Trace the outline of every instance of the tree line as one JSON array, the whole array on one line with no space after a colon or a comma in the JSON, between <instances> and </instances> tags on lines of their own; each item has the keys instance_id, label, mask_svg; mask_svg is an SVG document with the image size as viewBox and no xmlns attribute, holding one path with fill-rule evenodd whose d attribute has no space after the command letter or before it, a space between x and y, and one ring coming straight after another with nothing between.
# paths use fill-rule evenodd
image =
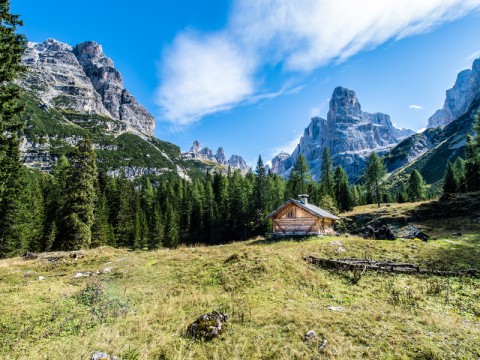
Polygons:
<instances>
[{"instance_id":1,"label":"tree line","mask_svg":"<svg viewBox=\"0 0 480 360\"><path fill-rule=\"evenodd\" d=\"M25 69L19 64L26 45L26 38L15 31L22 23L18 16L10 14L10 1L0 0L0 108L0 257L14 256L29 251L72 250L106 245L139 249L156 249L162 247L175 247L181 244L219 244L265 234L271 228L266 216L289 198L295 198L300 194L309 194L311 202L334 214L350 210L355 206L374 203L415 201L424 199L427 195L425 181L417 170L412 171L407 181L394 190L387 188L385 165L375 152L369 156L361 184L350 184L347 174L340 165L334 168L328 147L322 153L319 181L313 181L307 161L300 153L287 179L267 171L260 156L255 169L242 176L239 170L208 172L201 178L188 181L170 173L160 180L145 177L136 182L131 181L122 173L116 179L97 169L96 155L89 138L80 141L72 152L59 158L51 175L38 172L23 167L20 158L20 142L25 124L21 120L23 106L20 101L20 89L9 84ZM473 191L480 190L480 121L477 115L474 135L469 135L467 141L466 159L447 164L444 181L444 192Z\"/></svg>"}]
</instances>

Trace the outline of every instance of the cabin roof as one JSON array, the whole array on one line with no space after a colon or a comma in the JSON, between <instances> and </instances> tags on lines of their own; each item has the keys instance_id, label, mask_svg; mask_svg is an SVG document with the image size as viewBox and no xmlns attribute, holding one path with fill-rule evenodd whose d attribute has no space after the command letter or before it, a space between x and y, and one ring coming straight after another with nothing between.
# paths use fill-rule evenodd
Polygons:
<instances>
[{"instance_id":1,"label":"cabin roof","mask_svg":"<svg viewBox=\"0 0 480 360\"><path fill-rule=\"evenodd\" d=\"M278 212L288 205L293 204L320 218L329 218L335 220L340 220L340 218L330 213L325 210L318 207L312 204L306 203L308 204L304 204L298 200L293 199L289 199L289 200L272 212L267 216L267 218L271 218L272 217Z\"/></svg>"}]
</instances>

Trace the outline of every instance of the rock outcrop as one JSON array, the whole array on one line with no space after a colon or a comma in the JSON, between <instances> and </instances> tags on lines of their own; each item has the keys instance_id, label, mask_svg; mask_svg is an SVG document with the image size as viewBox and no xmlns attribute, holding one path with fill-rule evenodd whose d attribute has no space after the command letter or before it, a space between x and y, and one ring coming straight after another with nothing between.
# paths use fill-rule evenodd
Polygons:
<instances>
[{"instance_id":1,"label":"rock outcrop","mask_svg":"<svg viewBox=\"0 0 480 360\"><path fill-rule=\"evenodd\" d=\"M48 39L43 43L29 43L22 60L29 70L18 82L21 86L35 94L45 106L65 111L70 116L74 114L81 114L84 121L91 120L91 116L95 115L102 118L106 126L105 130L118 134L128 131L149 136L153 136L155 121L145 108L139 104L131 94L124 88L121 74L115 69L112 60L105 56L100 45L94 42L84 42L73 47L52 39ZM90 118L84 116L90 114Z\"/></svg>"},{"instance_id":2,"label":"rock outcrop","mask_svg":"<svg viewBox=\"0 0 480 360\"><path fill-rule=\"evenodd\" d=\"M228 161L223 147L218 148L214 155L213 150L207 147L202 147L197 139L195 140L192 145L189 151L182 153L182 158L187 159L195 159L203 161L208 161L216 163L227 167L229 166L234 169L238 169L243 172L247 172L250 168L246 162L244 158L238 155L231 155Z\"/></svg>"},{"instance_id":3,"label":"rock outcrop","mask_svg":"<svg viewBox=\"0 0 480 360\"><path fill-rule=\"evenodd\" d=\"M460 72L453 87L446 91L446 97L444 106L428 119L428 128L433 128L446 125L458 118L468 111L474 100L480 97L480 59L476 59L473 64L472 69L468 69Z\"/></svg>"},{"instance_id":4,"label":"rock outcrop","mask_svg":"<svg viewBox=\"0 0 480 360\"><path fill-rule=\"evenodd\" d=\"M397 144L403 139L413 134L412 130L399 129L394 127L388 115L381 113L372 113L363 112L354 91L337 86L332 95L327 119L316 117L312 118L299 143L291 156L287 157L285 153L278 154L272 161L272 171L279 174L287 175L298 155L303 154L310 166L314 179L318 179L320 175L321 158L324 148L329 148L335 166L340 164L347 173L351 179L355 179L362 174L365 166L366 158L374 151L382 155Z\"/></svg>"}]
</instances>

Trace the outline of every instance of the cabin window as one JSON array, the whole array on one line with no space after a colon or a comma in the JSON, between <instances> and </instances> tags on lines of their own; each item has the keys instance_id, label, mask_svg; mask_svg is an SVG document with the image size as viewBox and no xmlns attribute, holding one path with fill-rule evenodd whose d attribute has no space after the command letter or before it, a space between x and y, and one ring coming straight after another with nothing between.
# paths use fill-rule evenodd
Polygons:
<instances>
[{"instance_id":1,"label":"cabin window","mask_svg":"<svg viewBox=\"0 0 480 360\"><path fill-rule=\"evenodd\" d=\"M295 213L294 209L291 209L287 214L287 218L293 218L295 217Z\"/></svg>"}]
</instances>

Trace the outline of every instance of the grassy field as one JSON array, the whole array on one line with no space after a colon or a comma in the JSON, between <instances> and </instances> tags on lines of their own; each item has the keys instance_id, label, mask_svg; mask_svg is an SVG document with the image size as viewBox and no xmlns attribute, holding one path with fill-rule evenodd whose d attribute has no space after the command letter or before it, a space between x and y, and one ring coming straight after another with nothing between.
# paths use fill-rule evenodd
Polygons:
<instances>
[{"instance_id":1,"label":"grassy field","mask_svg":"<svg viewBox=\"0 0 480 360\"><path fill-rule=\"evenodd\" d=\"M261 239L221 246L184 248L151 252L137 252L108 248L85 251L85 257L76 260L68 257L54 262L43 259L27 260L17 258L0 261L0 359L88 359L92 352L101 351L127 359L310 359L314 358L351 359L361 358L386 359L480 359L480 279L426 277L365 272L360 278L349 272L335 272L318 268L302 260L306 254L331 258L353 257L412 262L426 268L449 269L480 268L480 237L477 223L466 229L461 237L451 235L440 223L423 224L433 229L436 240L425 243L415 240L377 241L345 236L297 241L267 242ZM210 342L189 339L184 334L187 327L197 316L213 310L225 311L230 317L226 331L218 338ZM89 277L73 278L76 272L101 270L108 267L113 268L110 273ZM305 343L302 336L312 328L319 336L318 342ZM321 355L316 348L324 337L329 343ZM342 307L341 311L332 311L332 307Z\"/></svg>"}]
</instances>

